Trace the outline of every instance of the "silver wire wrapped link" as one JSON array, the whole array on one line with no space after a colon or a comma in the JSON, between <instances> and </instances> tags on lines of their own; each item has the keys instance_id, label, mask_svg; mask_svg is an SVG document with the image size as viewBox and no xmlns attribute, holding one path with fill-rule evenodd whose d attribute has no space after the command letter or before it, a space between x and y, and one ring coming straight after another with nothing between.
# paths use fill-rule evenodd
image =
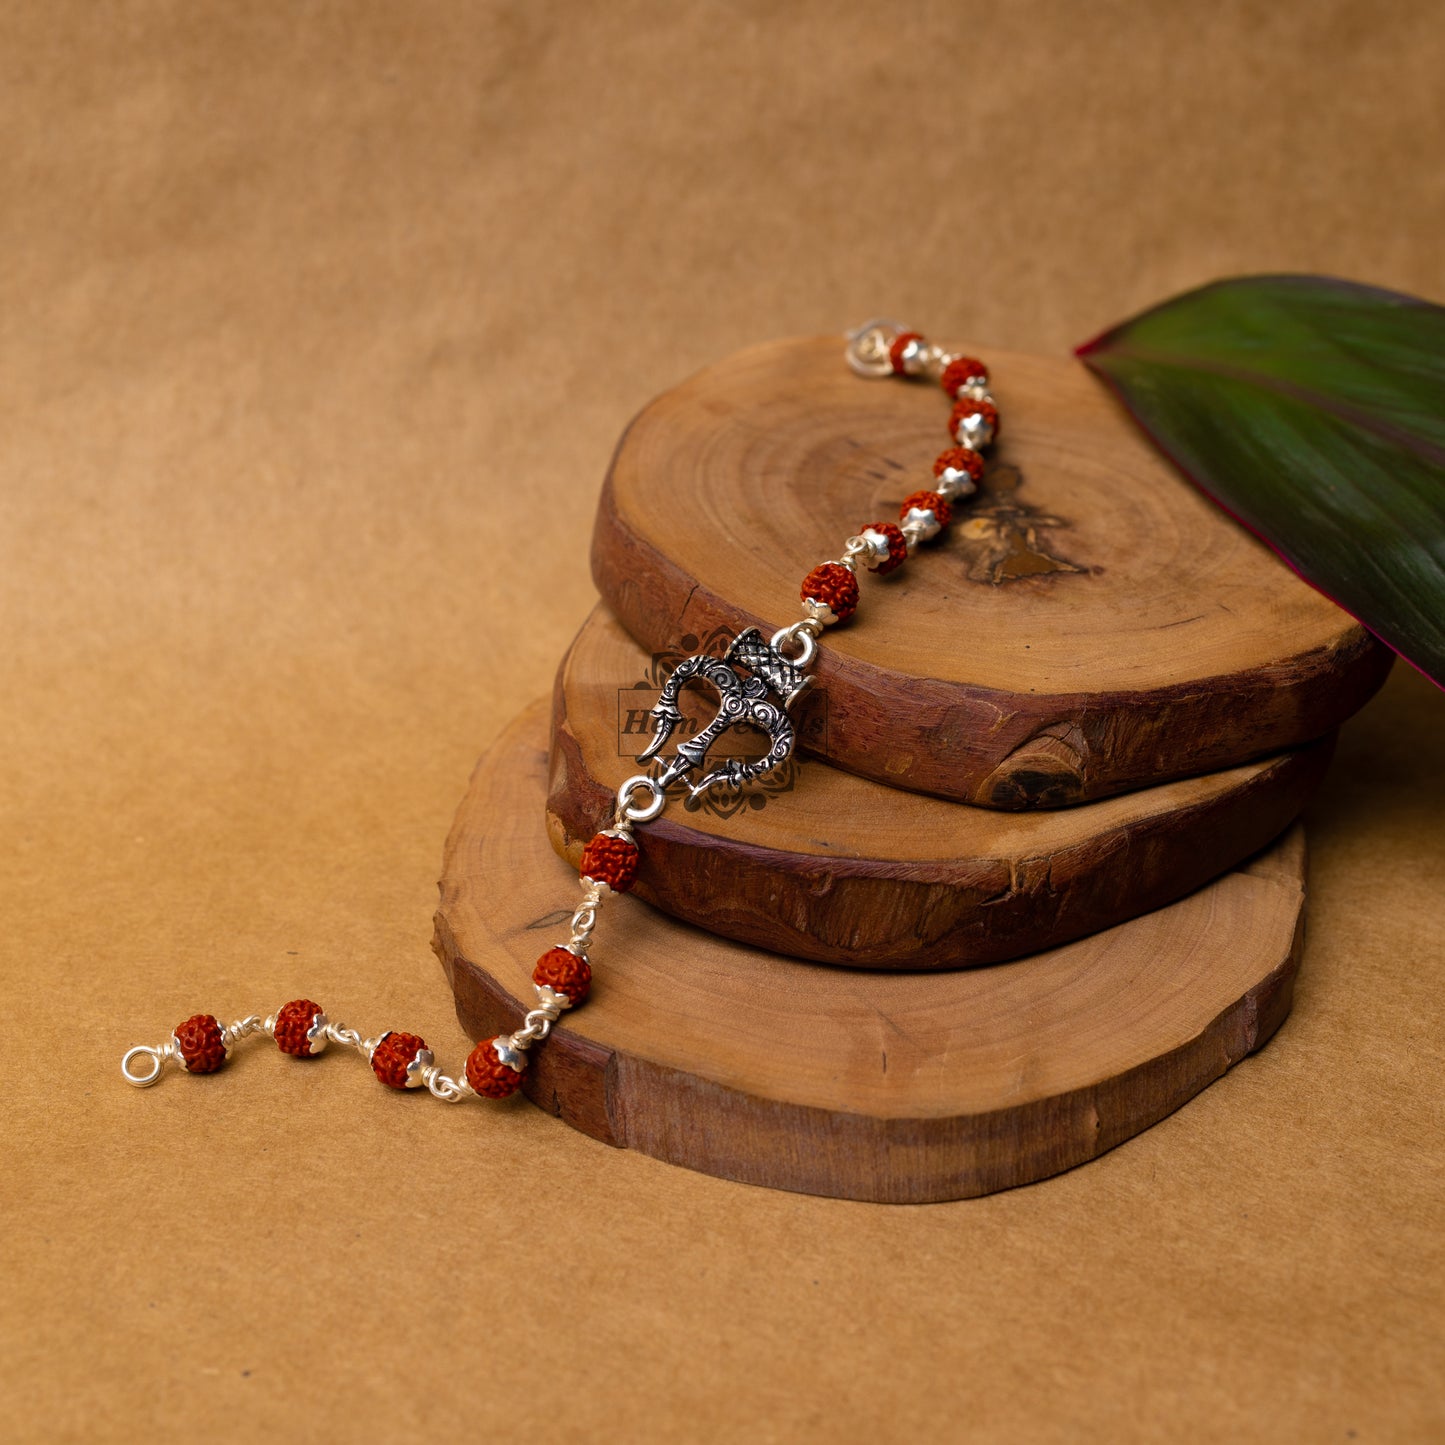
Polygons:
<instances>
[{"instance_id":1,"label":"silver wire wrapped link","mask_svg":"<svg viewBox=\"0 0 1445 1445\"><path fill-rule=\"evenodd\" d=\"M167 1062L179 1062L174 1037L162 1046L136 1046L127 1051L122 1060L121 1071L127 1082L137 1088L149 1087L158 1081ZM133 1069L131 1062L137 1058L149 1059L150 1068Z\"/></svg>"},{"instance_id":2,"label":"silver wire wrapped link","mask_svg":"<svg viewBox=\"0 0 1445 1445\"><path fill-rule=\"evenodd\" d=\"M253 1014L222 1028L222 1038L228 1049L235 1044L256 1033L261 1033L274 1037L275 1018L273 1014L263 1017Z\"/></svg>"},{"instance_id":3,"label":"silver wire wrapped link","mask_svg":"<svg viewBox=\"0 0 1445 1445\"><path fill-rule=\"evenodd\" d=\"M770 640L770 646L795 667L804 669L813 661L817 651L817 636L823 625L819 618L809 616L776 631ZM784 650L785 646L794 644L799 648L797 655L792 656Z\"/></svg>"},{"instance_id":4,"label":"silver wire wrapped link","mask_svg":"<svg viewBox=\"0 0 1445 1445\"><path fill-rule=\"evenodd\" d=\"M606 886L600 882L584 878L582 882L584 889L583 900L574 913L571 922L571 934L567 946L571 951L584 953L591 943L593 931L596 925L597 914Z\"/></svg>"},{"instance_id":5,"label":"silver wire wrapped link","mask_svg":"<svg viewBox=\"0 0 1445 1445\"><path fill-rule=\"evenodd\" d=\"M656 779L646 774L638 774L629 778L619 787L615 812L615 827L619 832L624 830L629 837L632 824L649 822L661 814L666 804L665 789ZM649 801L639 806L631 801L632 795L640 790L649 794Z\"/></svg>"},{"instance_id":6,"label":"silver wire wrapped link","mask_svg":"<svg viewBox=\"0 0 1445 1445\"><path fill-rule=\"evenodd\" d=\"M509 1037L512 1047L522 1050L529 1048L531 1044L545 1039L550 1033L552 1025L564 1010L553 995L553 1001L542 1001L536 1009L528 1012L524 1018L522 1028Z\"/></svg>"},{"instance_id":7,"label":"silver wire wrapped link","mask_svg":"<svg viewBox=\"0 0 1445 1445\"><path fill-rule=\"evenodd\" d=\"M455 1080L445 1075L439 1066L431 1064L422 1069L421 1076L427 1090L435 1097L449 1103L460 1103L471 1091L470 1086L465 1084L465 1079Z\"/></svg>"},{"instance_id":8,"label":"silver wire wrapped link","mask_svg":"<svg viewBox=\"0 0 1445 1445\"><path fill-rule=\"evenodd\" d=\"M534 1010L528 1013L524 1019L523 1027L510 1035L510 1042L514 1048L524 1050L530 1047L533 1042L544 1040L550 1032L552 1019L546 1015Z\"/></svg>"},{"instance_id":9,"label":"silver wire wrapped link","mask_svg":"<svg viewBox=\"0 0 1445 1445\"><path fill-rule=\"evenodd\" d=\"M369 1060L376 1041L367 1041L355 1030L338 1023L328 1023L324 1031L326 1037L330 1042L355 1049Z\"/></svg>"}]
</instances>

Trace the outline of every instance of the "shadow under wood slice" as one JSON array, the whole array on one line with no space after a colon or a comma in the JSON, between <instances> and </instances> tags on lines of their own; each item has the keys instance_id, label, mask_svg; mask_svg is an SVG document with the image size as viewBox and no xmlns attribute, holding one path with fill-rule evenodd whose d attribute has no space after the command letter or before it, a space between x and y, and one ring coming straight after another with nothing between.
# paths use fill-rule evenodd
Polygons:
<instances>
[{"instance_id":1,"label":"shadow under wood slice","mask_svg":"<svg viewBox=\"0 0 1445 1445\"><path fill-rule=\"evenodd\" d=\"M1298 826L1258 861L1163 909L1086 939L1009 964L942 974L884 974L793 962L677 924L629 897L608 898L593 951L594 995L541 1046L526 1088L532 1100L592 1136L708 1173L772 1187L864 1200L918 1202L966 1197L1040 1179L1095 1157L1177 1108L1266 1039L1287 1012L1301 938L1304 850ZM559 938L578 894L575 873L550 850L540 821L547 780L547 708L538 703L514 723L476 770L447 843L435 940L465 1026L477 1037L517 1025L531 998L530 971L536 957Z\"/></svg>"},{"instance_id":2,"label":"shadow under wood slice","mask_svg":"<svg viewBox=\"0 0 1445 1445\"><path fill-rule=\"evenodd\" d=\"M647 832L637 893L666 912L717 934L799 958L865 968L948 969L1018 957L1101 930L1173 902L1265 847L1294 820L1323 775L1333 743L1331 738L1220 773L1194 777L1064 810L1012 815L902 791L811 761L786 767L781 779L738 793L710 794L695 808L679 797ZM610 823L617 786L638 769L633 756L647 738L642 727L662 673L601 606L586 622L560 668L555 690L547 821L553 846L575 866L588 838ZM680 735L700 727L715 705L706 691L683 692ZM759 734L734 734L723 740L747 756L765 746Z\"/></svg>"}]
</instances>

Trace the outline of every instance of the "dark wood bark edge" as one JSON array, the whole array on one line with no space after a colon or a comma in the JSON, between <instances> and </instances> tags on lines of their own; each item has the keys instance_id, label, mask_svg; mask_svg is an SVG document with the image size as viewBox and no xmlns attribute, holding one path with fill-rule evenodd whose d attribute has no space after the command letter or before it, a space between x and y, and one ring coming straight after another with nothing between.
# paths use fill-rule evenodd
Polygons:
<instances>
[{"instance_id":1,"label":"dark wood bark edge","mask_svg":"<svg viewBox=\"0 0 1445 1445\"><path fill-rule=\"evenodd\" d=\"M670 813L647 826L636 893L663 912L716 934L797 958L852 967L925 970L987 964L1038 952L1118 924L1179 899L1262 849L1294 821L1323 776L1334 746L1334 736L1283 754L1245 787L1174 812L1142 818L1131 827L1013 867L1005 860L898 860L817 856L760 847L741 837L699 833ZM576 867L587 839L611 822L614 793L593 777L566 717L565 658L554 684L547 819L553 849Z\"/></svg>"},{"instance_id":2,"label":"dark wood bark edge","mask_svg":"<svg viewBox=\"0 0 1445 1445\"><path fill-rule=\"evenodd\" d=\"M966 1197L1037 1180L1091 1159L1168 1114L1269 1038L1287 1014L1302 944L1303 856L1299 832L1238 871L1266 891L1230 896L1256 899L1283 925L1238 994L1186 1033L1162 1040L1149 1057L1112 1075L1104 1062L1088 1081L1006 1107L948 1110L946 1097L929 1090L927 1113L898 1115L798 1102L779 1096L776 1070L763 1069L768 1092L718 1083L711 1070L724 1058L746 1069L747 1049L769 1047L770 1034L756 1037L740 1052L736 1030L720 1020L716 1049L703 1042L696 1073L579 1035L564 1020L535 1060L526 1088L532 1101L594 1138L723 1177L778 1188L853 1199L916 1203ZM521 836L543 795L545 713L533 708L499 742L492 771L479 767L447 841L433 945L452 986L461 1023L476 1038L517 1027L526 1005L496 981L485 960L464 954L455 919L508 953L510 973L523 979L505 935L537 926L525 915L492 917L506 899L495 888L495 869L512 855L512 843L491 840ZM860 1025L877 1023L874 1006L861 1004Z\"/></svg>"},{"instance_id":3,"label":"dark wood bark edge","mask_svg":"<svg viewBox=\"0 0 1445 1445\"><path fill-rule=\"evenodd\" d=\"M1043 1179L1093 1159L1167 1116L1267 1041L1287 1018L1304 938L1302 913L1288 954L1266 978L1218 1016L1194 1039L1175 1050L1087 1088L1010 1110L947 1118L879 1118L760 1098L595 1043L561 1028L540 1052L524 1090L533 1103L591 1137L722 1178L795 1192L883 1203L927 1203L974 1197ZM525 1010L481 966L459 954L443 909L438 910L433 945L455 994L458 1019L471 1038L517 1029Z\"/></svg>"},{"instance_id":4,"label":"dark wood bark edge","mask_svg":"<svg viewBox=\"0 0 1445 1445\"><path fill-rule=\"evenodd\" d=\"M1281 665L1138 693L1014 694L967 684L898 675L825 647L820 650L813 693L827 696L825 742L817 752L835 765L886 784L1007 810L1064 806L1199 773L1219 770L1321 737L1363 706L1384 682L1393 655L1362 629L1354 629L1337 646L1316 648ZM765 619L711 592L630 527L617 508L612 475L628 437L625 431L603 485L594 531L590 564L599 592L628 633L648 652L674 648L682 635L757 627L769 633L784 619ZM819 704L816 697L800 704L801 723Z\"/></svg>"}]
</instances>

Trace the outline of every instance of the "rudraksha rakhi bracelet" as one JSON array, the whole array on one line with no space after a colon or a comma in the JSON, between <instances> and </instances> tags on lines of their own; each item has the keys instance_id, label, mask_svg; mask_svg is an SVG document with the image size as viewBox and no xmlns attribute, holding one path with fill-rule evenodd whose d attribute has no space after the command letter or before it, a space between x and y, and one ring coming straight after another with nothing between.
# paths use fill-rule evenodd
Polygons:
<instances>
[{"instance_id":1,"label":"rudraksha rakhi bracelet","mask_svg":"<svg viewBox=\"0 0 1445 1445\"><path fill-rule=\"evenodd\" d=\"M678 693L690 680L705 679L719 692L719 713L654 772L632 776L618 789L613 825L586 844L579 869L584 898L572 916L570 938L541 955L532 973L537 1002L517 1031L478 1042L457 1079L444 1075L421 1037L395 1030L370 1038L330 1020L319 1005L308 999L292 1000L271 1016L252 1015L226 1026L206 1013L185 1020L164 1045L132 1047L121 1061L125 1080L141 1088L157 1082L168 1062L196 1075L220 1070L235 1045L256 1033L272 1037L280 1051L298 1059L314 1058L333 1042L364 1054L379 1081L394 1089L424 1089L450 1103L471 1097L506 1098L522 1086L531 1047L545 1039L563 1012L586 1002L592 983L589 953L600 905L607 894L630 890L638 871L640 853L633 831L662 814L670 786L681 781L695 797L713 786L742 788L792 755L795 737L788 709L813 680L806 674L824 628L849 621L859 605L858 567L883 575L896 571L922 543L933 539L950 524L956 504L975 492L984 468L983 451L995 440L999 419L984 364L973 358L945 351L893 322L873 321L848 336L846 361L860 376L923 378L937 382L953 404L948 430L952 444L933 462L933 484L904 498L897 522L869 521L845 542L841 555L810 570L799 589L805 615L766 639L753 627L735 637L722 657L700 655L684 659L670 675L652 712L654 737L638 761L656 760L682 716L677 706ZM731 758L692 782L716 737L741 722L767 734L770 750L751 762Z\"/></svg>"}]
</instances>

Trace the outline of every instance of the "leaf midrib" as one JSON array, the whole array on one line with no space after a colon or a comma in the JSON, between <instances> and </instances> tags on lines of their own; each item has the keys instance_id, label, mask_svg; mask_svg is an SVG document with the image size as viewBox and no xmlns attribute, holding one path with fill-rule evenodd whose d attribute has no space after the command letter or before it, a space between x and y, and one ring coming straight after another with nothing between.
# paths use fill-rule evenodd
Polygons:
<instances>
[{"instance_id":1,"label":"leaf midrib","mask_svg":"<svg viewBox=\"0 0 1445 1445\"><path fill-rule=\"evenodd\" d=\"M1183 372L1216 376L1290 398L1325 414L1346 421L1358 430L1417 455L1445 469L1445 449L1397 424L1383 419L1349 402L1335 398L1326 400L1322 394L1305 386L1268 373L1221 362L1182 359L1168 352L1131 344L1105 345L1091 354L1106 360L1111 357L1138 361Z\"/></svg>"}]
</instances>

